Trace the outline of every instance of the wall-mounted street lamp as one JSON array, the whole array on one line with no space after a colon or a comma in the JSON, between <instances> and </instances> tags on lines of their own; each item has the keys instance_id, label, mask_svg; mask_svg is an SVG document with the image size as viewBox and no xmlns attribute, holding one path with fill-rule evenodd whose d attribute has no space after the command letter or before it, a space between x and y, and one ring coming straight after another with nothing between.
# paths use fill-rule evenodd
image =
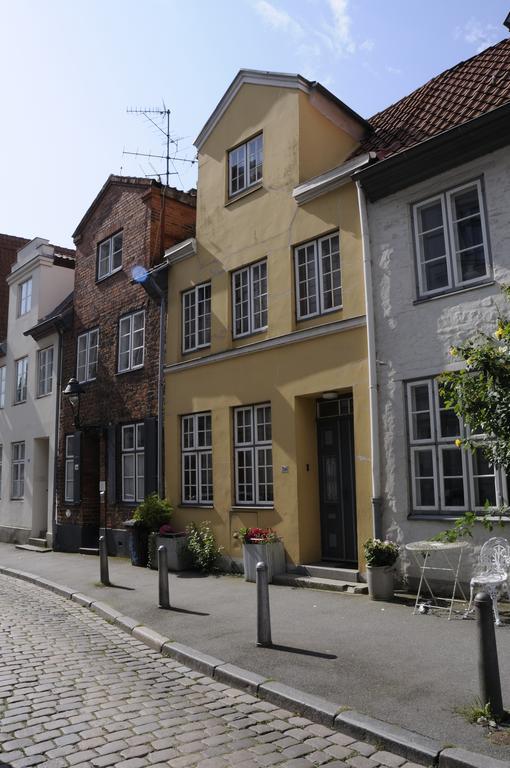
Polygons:
<instances>
[{"instance_id":1,"label":"wall-mounted street lamp","mask_svg":"<svg viewBox=\"0 0 510 768\"><path fill-rule=\"evenodd\" d=\"M74 425L76 430L80 430L80 423L79 419L80 409L80 400L81 394L83 394L85 390L79 383L76 378L72 377L69 381L63 392L71 407L73 412Z\"/></svg>"}]
</instances>

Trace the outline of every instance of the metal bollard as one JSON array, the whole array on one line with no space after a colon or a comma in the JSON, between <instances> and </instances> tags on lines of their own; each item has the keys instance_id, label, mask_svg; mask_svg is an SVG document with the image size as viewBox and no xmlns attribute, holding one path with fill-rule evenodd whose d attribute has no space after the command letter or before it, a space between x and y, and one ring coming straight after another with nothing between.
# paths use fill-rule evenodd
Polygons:
<instances>
[{"instance_id":1,"label":"metal bollard","mask_svg":"<svg viewBox=\"0 0 510 768\"><path fill-rule=\"evenodd\" d=\"M481 592L476 595L474 600L478 633L480 693L482 704L489 703L492 717L496 720L501 719L504 713L502 699L500 677L491 597L485 592Z\"/></svg>"},{"instance_id":2,"label":"metal bollard","mask_svg":"<svg viewBox=\"0 0 510 768\"><path fill-rule=\"evenodd\" d=\"M100 580L103 585L110 586L109 574L108 557L106 539L104 535L99 536L99 546L100 568Z\"/></svg>"},{"instance_id":3,"label":"metal bollard","mask_svg":"<svg viewBox=\"0 0 510 768\"><path fill-rule=\"evenodd\" d=\"M258 562L256 568L257 609L257 646L267 647L272 645L269 594L267 566L265 562Z\"/></svg>"},{"instance_id":4,"label":"metal bollard","mask_svg":"<svg viewBox=\"0 0 510 768\"><path fill-rule=\"evenodd\" d=\"M169 591L167 550L162 544L158 548L158 570L159 592L159 607L165 609L170 609Z\"/></svg>"}]
</instances>

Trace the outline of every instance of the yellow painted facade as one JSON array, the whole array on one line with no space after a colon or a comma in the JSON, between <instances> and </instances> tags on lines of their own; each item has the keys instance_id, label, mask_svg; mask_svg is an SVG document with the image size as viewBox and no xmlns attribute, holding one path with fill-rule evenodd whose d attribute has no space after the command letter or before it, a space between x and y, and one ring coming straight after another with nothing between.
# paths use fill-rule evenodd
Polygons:
<instances>
[{"instance_id":1,"label":"yellow painted facade","mask_svg":"<svg viewBox=\"0 0 510 768\"><path fill-rule=\"evenodd\" d=\"M182 527L191 521L211 520L218 543L233 557L241 557L241 548L232 533L241 526L274 527L283 537L289 565L321 560L321 544L316 405L324 392L352 393L354 414L354 456L358 553L361 562L361 544L372 532L370 468L370 436L364 290L360 226L355 188L352 182L299 207L291 194L297 185L342 163L356 147L360 129L351 118L324 97L295 88L245 83L241 86L200 147L197 207L197 254L172 264L169 271L165 422L166 495L175 507L175 525ZM274 489L274 504L263 507L236 505L234 457L234 407L266 402L271 404ZM293 247L334 232L339 232L342 279L343 308L308 320L297 321ZM181 416L201 412L211 412L214 503L206 507L182 505L181 478ZM238 339L233 338L232 271L267 258L268 322L266 330ZM211 343L206 348L186 354L182 350L182 293L191 287L211 281ZM231 200L228 196L228 151L262 132L263 139L263 176L260 184Z\"/></svg>"}]
</instances>

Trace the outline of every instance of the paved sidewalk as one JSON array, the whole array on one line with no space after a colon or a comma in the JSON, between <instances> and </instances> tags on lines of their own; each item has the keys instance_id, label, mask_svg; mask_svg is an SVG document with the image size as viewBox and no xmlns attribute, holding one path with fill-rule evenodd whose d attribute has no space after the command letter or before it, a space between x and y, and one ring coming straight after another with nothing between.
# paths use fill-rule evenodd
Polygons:
<instances>
[{"instance_id":1,"label":"paved sidewalk","mask_svg":"<svg viewBox=\"0 0 510 768\"><path fill-rule=\"evenodd\" d=\"M310 768L314 766L364 768L418 768L416 764L334 731L215 681L158 654L85 608L35 586L0 575L0 638L1 660L0 687L0 765L21 768L36 765L59 768L84 766L130 768L170 766L174 768L262 768L275 765L285 768Z\"/></svg>"},{"instance_id":2,"label":"paved sidewalk","mask_svg":"<svg viewBox=\"0 0 510 768\"><path fill-rule=\"evenodd\" d=\"M157 572L132 567L126 560L110 558L110 577L117 587L107 589L98 584L99 564L95 557L56 553L34 554L1 544L0 564L35 573L109 604L121 612L175 640L229 662L358 711L433 738L443 744L455 745L507 761L510 756L510 747L489 743L482 728L470 725L455 712L458 707L471 704L478 693L475 621L448 620L434 615L414 615L408 605L374 603L365 597L278 587L270 588L274 649L255 648L255 587L240 578L227 576L202 578L190 575L172 575L170 583L172 612L157 609ZM504 703L510 706L510 624L497 630Z\"/></svg>"}]
</instances>

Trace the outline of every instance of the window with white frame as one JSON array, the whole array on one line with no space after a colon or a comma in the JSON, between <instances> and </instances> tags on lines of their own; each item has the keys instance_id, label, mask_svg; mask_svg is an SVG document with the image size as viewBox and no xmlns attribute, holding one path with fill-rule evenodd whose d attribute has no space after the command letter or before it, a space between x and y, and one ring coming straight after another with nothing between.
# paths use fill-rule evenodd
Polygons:
<instances>
[{"instance_id":1,"label":"window with white frame","mask_svg":"<svg viewBox=\"0 0 510 768\"><path fill-rule=\"evenodd\" d=\"M74 435L70 434L65 436L65 483L64 496L66 502L74 502Z\"/></svg>"},{"instance_id":2,"label":"window with white frame","mask_svg":"<svg viewBox=\"0 0 510 768\"><path fill-rule=\"evenodd\" d=\"M11 475L12 479L11 494L11 498L16 499L22 499L24 496L25 459L25 442L17 442L11 444L11 460L12 466Z\"/></svg>"},{"instance_id":3,"label":"window with white frame","mask_svg":"<svg viewBox=\"0 0 510 768\"><path fill-rule=\"evenodd\" d=\"M27 397L28 360L28 357L24 357L15 361L15 392L14 403L20 403L26 401Z\"/></svg>"},{"instance_id":4,"label":"window with white frame","mask_svg":"<svg viewBox=\"0 0 510 768\"><path fill-rule=\"evenodd\" d=\"M118 368L119 372L127 371L142 367L144 362L145 312L142 310L126 316L120 319L119 324L119 349Z\"/></svg>"},{"instance_id":5,"label":"window with white frame","mask_svg":"<svg viewBox=\"0 0 510 768\"><path fill-rule=\"evenodd\" d=\"M234 409L234 441L235 463L235 489L236 503L240 505L261 506L273 505L272 431L271 420L271 405L267 403L255 405L245 406Z\"/></svg>"},{"instance_id":6,"label":"window with white frame","mask_svg":"<svg viewBox=\"0 0 510 768\"><path fill-rule=\"evenodd\" d=\"M249 335L267 328L268 318L268 294L267 271L267 259L261 261L232 273L233 321L233 338Z\"/></svg>"},{"instance_id":7,"label":"window with white frame","mask_svg":"<svg viewBox=\"0 0 510 768\"><path fill-rule=\"evenodd\" d=\"M97 279L100 280L121 269L122 265L123 232L120 232L103 241L98 245L97 260Z\"/></svg>"},{"instance_id":8,"label":"window with white frame","mask_svg":"<svg viewBox=\"0 0 510 768\"><path fill-rule=\"evenodd\" d=\"M182 294L183 332L183 351L187 352L205 347L210 345L211 335L211 283L206 283L198 286Z\"/></svg>"},{"instance_id":9,"label":"window with white frame","mask_svg":"<svg viewBox=\"0 0 510 768\"><path fill-rule=\"evenodd\" d=\"M18 317L27 314L31 310L32 302L32 278L30 278L18 285Z\"/></svg>"},{"instance_id":10,"label":"window with white frame","mask_svg":"<svg viewBox=\"0 0 510 768\"><path fill-rule=\"evenodd\" d=\"M487 279L490 273L488 245L481 182L477 180L428 199L413 206L413 211L419 292L420 296L428 296L465 287Z\"/></svg>"},{"instance_id":11,"label":"window with white frame","mask_svg":"<svg viewBox=\"0 0 510 768\"><path fill-rule=\"evenodd\" d=\"M181 452L182 474L182 504L209 505L213 503L212 449L211 412L182 415L181 422Z\"/></svg>"},{"instance_id":12,"label":"window with white frame","mask_svg":"<svg viewBox=\"0 0 510 768\"><path fill-rule=\"evenodd\" d=\"M261 133L247 142L228 152L229 182L229 197L234 196L260 182L262 178L263 162L263 138Z\"/></svg>"},{"instance_id":13,"label":"window with white frame","mask_svg":"<svg viewBox=\"0 0 510 768\"><path fill-rule=\"evenodd\" d=\"M467 510L483 511L486 504L492 507L498 506L506 496L506 481L503 473L492 466L478 449L473 455L454 443L465 436L465 428L452 409L446 407L441 396L436 382L432 378L407 383L408 430L410 450L412 505L414 513L424 514L428 513L461 514Z\"/></svg>"},{"instance_id":14,"label":"window with white frame","mask_svg":"<svg viewBox=\"0 0 510 768\"><path fill-rule=\"evenodd\" d=\"M38 351L38 369L37 392L38 397L50 394L52 390L53 366L53 346L46 348Z\"/></svg>"},{"instance_id":15,"label":"window with white frame","mask_svg":"<svg viewBox=\"0 0 510 768\"><path fill-rule=\"evenodd\" d=\"M6 365L0 367L0 409L5 407L6 380Z\"/></svg>"},{"instance_id":16,"label":"window with white frame","mask_svg":"<svg viewBox=\"0 0 510 768\"><path fill-rule=\"evenodd\" d=\"M335 233L296 247L294 252L295 258L296 305L298 321L340 309L342 304L341 270L339 246L339 234Z\"/></svg>"},{"instance_id":17,"label":"window with white frame","mask_svg":"<svg viewBox=\"0 0 510 768\"><path fill-rule=\"evenodd\" d=\"M122 500L126 502L139 502L144 500L144 464L145 460L144 445L144 423L136 423L138 424L124 425L121 429L121 464L122 486Z\"/></svg>"},{"instance_id":18,"label":"window with white frame","mask_svg":"<svg viewBox=\"0 0 510 768\"><path fill-rule=\"evenodd\" d=\"M97 328L79 335L77 341L77 378L80 383L90 381L95 379L97 375L99 337L99 331Z\"/></svg>"}]
</instances>

